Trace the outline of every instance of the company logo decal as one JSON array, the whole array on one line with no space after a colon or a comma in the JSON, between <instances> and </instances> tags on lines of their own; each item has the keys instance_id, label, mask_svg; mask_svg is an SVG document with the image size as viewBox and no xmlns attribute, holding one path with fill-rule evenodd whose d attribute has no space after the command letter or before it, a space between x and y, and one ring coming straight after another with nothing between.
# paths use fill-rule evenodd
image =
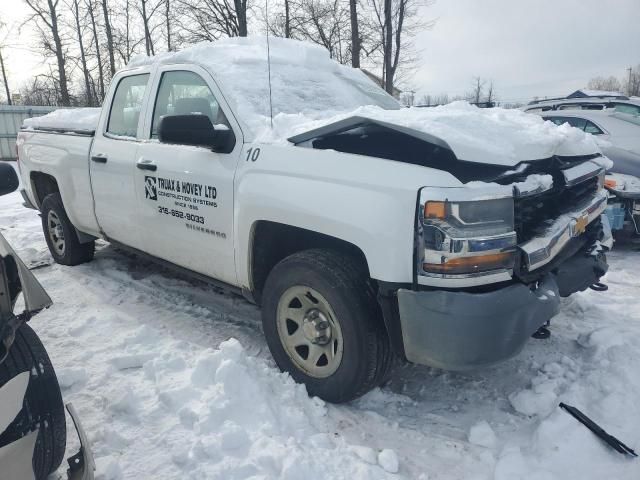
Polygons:
<instances>
[{"instance_id":1,"label":"company logo decal","mask_svg":"<svg viewBox=\"0 0 640 480\"><path fill-rule=\"evenodd\" d=\"M145 198L152 200L157 200L157 181L156 177L152 176L145 176Z\"/></svg>"}]
</instances>

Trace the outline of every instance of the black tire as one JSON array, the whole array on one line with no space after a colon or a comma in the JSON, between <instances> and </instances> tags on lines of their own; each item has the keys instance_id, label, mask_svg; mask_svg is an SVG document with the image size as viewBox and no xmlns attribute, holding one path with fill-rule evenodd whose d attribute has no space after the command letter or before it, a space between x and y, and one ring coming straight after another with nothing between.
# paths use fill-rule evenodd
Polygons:
<instances>
[{"instance_id":1,"label":"black tire","mask_svg":"<svg viewBox=\"0 0 640 480\"><path fill-rule=\"evenodd\" d=\"M63 461L66 445L66 425L63 401L55 372L45 348L37 335L26 323L17 331L15 340L4 363L0 367L0 387L20 373L27 371L31 372L30 378L22 409L16 418L0 436L0 448L39 428L33 459L34 474L37 480L45 479L48 475L56 471Z\"/></svg>"},{"instance_id":2,"label":"black tire","mask_svg":"<svg viewBox=\"0 0 640 480\"><path fill-rule=\"evenodd\" d=\"M94 256L95 246L95 241L91 241L87 243L80 243L76 230L70 221L64 208L61 197L59 193L54 193L46 196L41 205L41 213L43 232L50 252L55 261L60 264L72 266L88 262L92 260ZM53 212L59 221L61 225L64 236L64 247L63 251L59 251L54 244L54 240L49 230L49 212Z\"/></svg>"},{"instance_id":3,"label":"black tire","mask_svg":"<svg viewBox=\"0 0 640 480\"><path fill-rule=\"evenodd\" d=\"M265 284L262 299L262 320L265 336L272 355L280 369L289 373L297 382L305 384L309 393L332 403L346 402L359 397L380 384L389 374L393 359L391 348L374 292L366 273L360 264L351 257L336 251L314 249L300 252L285 258L272 269ZM342 358L336 371L326 378L318 378L308 374L294 363L285 348L278 332L277 321L277 310L280 299L287 290L295 286L310 287L320 293L330 305L340 325L343 344Z\"/></svg>"}]
</instances>

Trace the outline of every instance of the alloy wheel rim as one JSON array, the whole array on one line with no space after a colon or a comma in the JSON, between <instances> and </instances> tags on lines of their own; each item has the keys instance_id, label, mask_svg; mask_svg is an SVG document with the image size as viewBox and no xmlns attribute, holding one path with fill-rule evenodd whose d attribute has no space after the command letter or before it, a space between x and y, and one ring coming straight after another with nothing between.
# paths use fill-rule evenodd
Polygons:
<instances>
[{"instance_id":1,"label":"alloy wheel rim","mask_svg":"<svg viewBox=\"0 0 640 480\"><path fill-rule=\"evenodd\" d=\"M339 367L342 359L344 343L340 325L328 301L318 292L313 288L302 286L293 286L286 290L279 300L277 311L277 323L278 333L282 344L287 354L296 366L310 376L317 378L326 378L333 374Z\"/></svg>"}]
</instances>

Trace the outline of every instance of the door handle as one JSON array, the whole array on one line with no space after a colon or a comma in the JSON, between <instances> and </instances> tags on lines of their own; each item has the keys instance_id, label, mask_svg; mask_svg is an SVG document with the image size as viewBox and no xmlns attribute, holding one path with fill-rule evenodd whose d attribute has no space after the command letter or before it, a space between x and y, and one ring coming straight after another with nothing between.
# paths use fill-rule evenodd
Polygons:
<instances>
[{"instance_id":1,"label":"door handle","mask_svg":"<svg viewBox=\"0 0 640 480\"><path fill-rule=\"evenodd\" d=\"M138 169L152 171L156 171L157 169L157 165L149 161L140 161L135 164Z\"/></svg>"},{"instance_id":2,"label":"door handle","mask_svg":"<svg viewBox=\"0 0 640 480\"><path fill-rule=\"evenodd\" d=\"M101 154L97 154L99 155L91 156L91 160L96 163L100 163L103 164L107 163L108 158L105 156Z\"/></svg>"}]
</instances>

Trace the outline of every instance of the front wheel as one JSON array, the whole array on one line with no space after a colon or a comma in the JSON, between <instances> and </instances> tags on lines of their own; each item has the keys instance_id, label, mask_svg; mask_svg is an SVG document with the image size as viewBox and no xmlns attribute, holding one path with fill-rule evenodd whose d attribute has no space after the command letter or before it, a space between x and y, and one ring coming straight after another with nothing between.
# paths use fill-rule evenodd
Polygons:
<instances>
[{"instance_id":1,"label":"front wheel","mask_svg":"<svg viewBox=\"0 0 640 480\"><path fill-rule=\"evenodd\" d=\"M41 209L42 225L45 238L51 254L55 261L60 264L72 266L87 262L93 259L95 247L95 242L91 241L87 243L80 243L75 229L68 217L64 208L61 197L59 193L54 193L46 196L42 203Z\"/></svg>"},{"instance_id":2,"label":"front wheel","mask_svg":"<svg viewBox=\"0 0 640 480\"><path fill-rule=\"evenodd\" d=\"M66 444L66 423L62 396L53 366L42 342L29 325L24 324L17 330L15 339L3 364L0 365L0 387L20 373L27 372L31 374L22 409L18 415L4 432L0 432L0 447L10 444L32 431L39 429L33 456L33 468L36 479L43 480L50 474L57 470L63 461ZM4 478L1 471L0 478Z\"/></svg>"},{"instance_id":3,"label":"front wheel","mask_svg":"<svg viewBox=\"0 0 640 480\"><path fill-rule=\"evenodd\" d=\"M308 392L330 402L338 403L355 399L381 383L389 370L392 359L389 341L374 294L365 272L352 257L333 251L317 249L300 252L284 259L270 272L264 288L262 307L263 329L271 352L280 369L290 373L295 380L306 385Z\"/></svg>"}]
</instances>

